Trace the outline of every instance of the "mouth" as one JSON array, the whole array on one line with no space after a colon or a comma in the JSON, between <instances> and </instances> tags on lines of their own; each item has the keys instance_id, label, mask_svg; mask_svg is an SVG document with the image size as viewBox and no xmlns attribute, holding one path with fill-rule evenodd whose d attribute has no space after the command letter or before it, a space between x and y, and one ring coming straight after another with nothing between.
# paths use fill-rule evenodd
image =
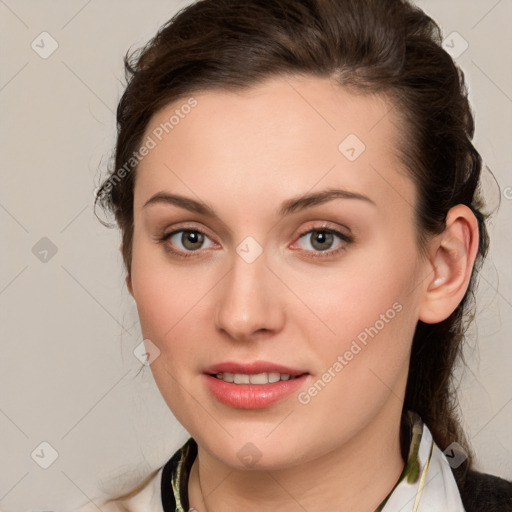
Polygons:
<instances>
[{"instance_id":1,"label":"mouth","mask_svg":"<svg viewBox=\"0 0 512 512\"><path fill-rule=\"evenodd\" d=\"M270 362L258 361L250 363L243 363L227 362L214 365L204 370L205 384L212 396L223 404L236 409L260 409L268 407L287 398L306 384L308 380L309 372Z\"/></svg>"},{"instance_id":2,"label":"mouth","mask_svg":"<svg viewBox=\"0 0 512 512\"><path fill-rule=\"evenodd\" d=\"M224 382L242 385L247 384L263 385L270 384L282 381L287 381L295 379L307 374L305 373L294 375L284 373L274 372L268 373L266 372L255 374L233 373L225 372L220 372L216 374L207 374Z\"/></svg>"},{"instance_id":3,"label":"mouth","mask_svg":"<svg viewBox=\"0 0 512 512\"><path fill-rule=\"evenodd\" d=\"M216 364L209 367L204 370L205 374L229 383L240 384L252 384L261 385L283 381L292 380L309 372L306 371L275 363L263 361L254 361L249 363L227 362Z\"/></svg>"}]
</instances>

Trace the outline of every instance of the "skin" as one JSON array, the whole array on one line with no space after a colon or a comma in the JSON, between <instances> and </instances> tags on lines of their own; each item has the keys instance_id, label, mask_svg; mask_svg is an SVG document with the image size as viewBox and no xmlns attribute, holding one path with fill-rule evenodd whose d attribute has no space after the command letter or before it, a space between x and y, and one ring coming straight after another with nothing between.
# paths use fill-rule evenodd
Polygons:
<instances>
[{"instance_id":1,"label":"skin","mask_svg":"<svg viewBox=\"0 0 512 512\"><path fill-rule=\"evenodd\" d=\"M399 427L412 338L417 321L439 322L448 317L465 295L477 251L478 225L470 209L459 204L449 212L446 231L431 240L426 258L421 257L416 242L412 208L416 203L416 190L398 156L400 122L383 96L355 95L326 79L299 76L272 79L240 94L218 90L193 94L198 103L139 163L135 184L133 258L126 285L136 301L143 335L161 350L151 367L156 382L171 411L198 443L199 450L189 481L190 506L200 511L333 511L365 512L374 510L394 486L404 466L399 444ZM271 361L310 372L302 392L319 379L364 329L374 325L396 302L403 308L308 404L301 404L295 394L263 410L234 409L218 402L203 384L203 368L224 361ZM281 217L276 210L289 198L336 187L366 195L374 202L339 198ZM157 192L173 193L208 203L218 217L213 219L169 203L144 204ZM159 243L162 235L184 227L205 233L205 243L187 259L165 251L165 246L187 253L180 234ZM337 147L350 134L356 134L367 148L355 161L349 161ZM254 238L264 251L253 263L247 263L235 250L248 235ZM319 241L318 231L300 238L305 231L328 227L353 236L350 244L335 236L331 243ZM166 106L151 119L146 135L168 119L187 99ZM247 467L236 454L250 441L262 455L256 466Z\"/></svg>"}]
</instances>

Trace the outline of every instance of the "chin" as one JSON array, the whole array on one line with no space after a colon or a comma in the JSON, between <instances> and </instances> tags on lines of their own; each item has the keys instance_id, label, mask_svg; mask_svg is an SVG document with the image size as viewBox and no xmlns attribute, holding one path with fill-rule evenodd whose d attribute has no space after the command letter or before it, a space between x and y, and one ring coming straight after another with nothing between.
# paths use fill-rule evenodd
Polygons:
<instances>
[{"instance_id":1,"label":"chin","mask_svg":"<svg viewBox=\"0 0 512 512\"><path fill-rule=\"evenodd\" d=\"M238 433L230 432L234 436L224 435L220 438L206 435L192 436L209 454L224 464L236 470L281 470L309 460L308 454L312 448L309 444L304 442L304 433L291 433L287 430L279 434L275 432L269 435L272 430L265 425L264 432L248 435L247 431Z\"/></svg>"}]
</instances>

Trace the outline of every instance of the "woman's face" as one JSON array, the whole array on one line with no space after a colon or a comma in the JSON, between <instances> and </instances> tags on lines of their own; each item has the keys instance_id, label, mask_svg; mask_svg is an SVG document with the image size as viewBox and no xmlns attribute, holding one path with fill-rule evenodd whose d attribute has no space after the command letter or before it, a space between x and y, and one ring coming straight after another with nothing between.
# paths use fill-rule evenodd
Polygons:
<instances>
[{"instance_id":1,"label":"woman's face","mask_svg":"<svg viewBox=\"0 0 512 512\"><path fill-rule=\"evenodd\" d=\"M222 91L201 92L165 107L152 118L142 142L148 148L137 169L134 202L133 260L128 286L135 299L149 353L159 354L150 365L157 385L174 415L205 450L229 466L242 468L258 462L258 467L281 468L312 459L356 440L373 429L390 428L400 414L407 375L409 352L429 266L418 257L413 219L415 189L398 158L399 122L383 96L353 95L323 78L277 78L239 94ZM249 374L266 374L251 378L255 382L279 379L287 372L285 366L298 378L264 384L247 384ZM208 375L219 371L224 379ZM226 362L227 368L211 368Z\"/></svg>"}]
</instances>

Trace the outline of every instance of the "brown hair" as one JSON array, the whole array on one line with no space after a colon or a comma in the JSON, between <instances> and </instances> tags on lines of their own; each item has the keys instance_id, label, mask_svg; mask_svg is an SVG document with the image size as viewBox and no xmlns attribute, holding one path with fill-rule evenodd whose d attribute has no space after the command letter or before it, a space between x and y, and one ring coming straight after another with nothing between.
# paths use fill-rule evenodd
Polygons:
<instances>
[{"instance_id":1,"label":"brown hair","mask_svg":"<svg viewBox=\"0 0 512 512\"><path fill-rule=\"evenodd\" d=\"M468 311L476 277L488 249L489 242L479 189L482 164L480 155L472 144L474 125L463 74L443 48L441 31L437 24L420 9L403 0L199 0L177 13L145 47L124 57L128 85L117 109L118 133L114 168L99 190L97 202L115 215L123 236L123 254L126 270L130 273L133 228L133 196L137 161L131 158L139 147L150 119L159 109L196 91L219 89L235 91L251 87L271 77L299 74L331 78L341 86L362 93L381 93L388 97L403 122L402 161L415 185L418 197L415 214L419 247L423 254L429 237L443 231L448 210L458 204L468 205L477 217L480 237L479 251L466 295L451 316L438 324L418 323L414 336L404 407L419 414L431 430L435 441L442 450L456 440L469 453L465 469L472 466L471 450L457 418L457 403L452 381L452 369L462 354L461 343L467 328ZM117 171L125 168L122 179L113 180Z\"/></svg>"}]
</instances>

